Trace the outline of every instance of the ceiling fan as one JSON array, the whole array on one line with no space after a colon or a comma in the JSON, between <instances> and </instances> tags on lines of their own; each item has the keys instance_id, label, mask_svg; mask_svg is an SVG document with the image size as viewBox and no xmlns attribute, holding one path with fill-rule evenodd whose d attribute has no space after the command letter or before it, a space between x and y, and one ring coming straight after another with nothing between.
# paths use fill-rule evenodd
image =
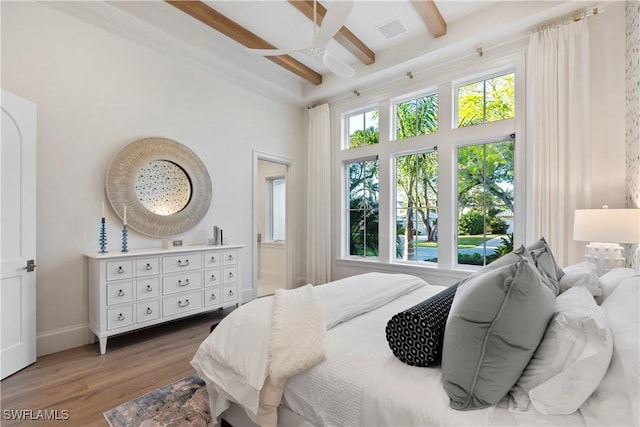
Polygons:
<instances>
[{"instance_id":1,"label":"ceiling fan","mask_svg":"<svg viewBox=\"0 0 640 427\"><path fill-rule=\"evenodd\" d=\"M336 75L343 78L350 78L355 74L355 70L348 64L333 55L328 51L327 46L329 42L342 27L346 21L353 7L353 0L333 0L324 17L321 25L318 28L317 21L317 0L314 0L314 35L306 47L295 48L291 49L248 49L253 53L264 56L274 56L283 55L294 52L303 52L309 56L317 60L321 60L324 65Z\"/></svg>"}]
</instances>

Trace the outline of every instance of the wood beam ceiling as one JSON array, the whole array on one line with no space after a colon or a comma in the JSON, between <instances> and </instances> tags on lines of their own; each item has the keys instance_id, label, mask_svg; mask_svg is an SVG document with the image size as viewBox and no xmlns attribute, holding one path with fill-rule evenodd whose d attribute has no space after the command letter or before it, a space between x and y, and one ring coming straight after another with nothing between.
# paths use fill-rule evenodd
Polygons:
<instances>
[{"instance_id":1,"label":"wood beam ceiling","mask_svg":"<svg viewBox=\"0 0 640 427\"><path fill-rule=\"evenodd\" d=\"M166 2L196 19L243 45L249 48L266 49L274 49L277 48L266 41L218 12L201 1L187 0L165 0ZM310 68L288 55L265 57L270 60L315 85L320 85L322 82L322 76Z\"/></svg>"},{"instance_id":2,"label":"wood beam ceiling","mask_svg":"<svg viewBox=\"0 0 640 427\"><path fill-rule=\"evenodd\" d=\"M372 65L375 61L375 53L359 39L347 28L344 25L333 38L366 65ZM289 0L290 3L312 21L314 20L314 0ZM321 25L323 19L326 13L326 8L317 2L317 24Z\"/></svg>"},{"instance_id":3,"label":"wood beam ceiling","mask_svg":"<svg viewBox=\"0 0 640 427\"><path fill-rule=\"evenodd\" d=\"M426 24L429 31L435 39L446 34L446 22L442 16L434 0L413 0L411 3Z\"/></svg>"}]
</instances>

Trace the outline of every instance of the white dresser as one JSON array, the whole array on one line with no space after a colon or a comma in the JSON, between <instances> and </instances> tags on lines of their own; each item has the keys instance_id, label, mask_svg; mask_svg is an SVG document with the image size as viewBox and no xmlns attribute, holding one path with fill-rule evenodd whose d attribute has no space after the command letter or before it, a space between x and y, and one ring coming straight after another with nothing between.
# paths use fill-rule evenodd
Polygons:
<instances>
[{"instance_id":1,"label":"white dresser","mask_svg":"<svg viewBox=\"0 0 640 427\"><path fill-rule=\"evenodd\" d=\"M89 278L89 327L99 340L101 354L106 353L107 337L176 319L239 304L239 257L242 246L228 245L224 246L190 246L173 249L132 250L126 253L112 252L101 254L97 252L87 253Z\"/></svg>"}]
</instances>

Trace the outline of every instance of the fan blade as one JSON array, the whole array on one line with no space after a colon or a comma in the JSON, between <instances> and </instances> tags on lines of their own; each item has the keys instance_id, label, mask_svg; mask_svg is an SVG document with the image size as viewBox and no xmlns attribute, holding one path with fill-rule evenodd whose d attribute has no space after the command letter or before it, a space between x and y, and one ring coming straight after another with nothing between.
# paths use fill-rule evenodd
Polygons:
<instances>
[{"instance_id":1,"label":"fan blade","mask_svg":"<svg viewBox=\"0 0 640 427\"><path fill-rule=\"evenodd\" d=\"M331 55L326 49L322 59L323 64L329 68L333 73L342 78L348 78L352 77L355 73L355 71L352 67L336 57Z\"/></svg>"},{"instance_id":2,"label":"fan blade","mask_svg":"<svg viewBox=\"0 0 640 427\"><path fill-rule=\"evenodd\" d=\"M323 19L319 30L313 42L314 46L324 47L344 25L353 7L353 0L333 0L327 9L327 11Z\"/></svg>"},{"instance_id":3,"label":"fan blade","mask_svg":"<svg viewBox=\"0 0 640 427\"><path fill-rule=\"evenodd\" d=\"M290 53L307 50L305 48L293 49L257 49L247 48L247 52L248 51L257 55L266 56L273 56L286 55Z\"/></svg>"}]
</instances>

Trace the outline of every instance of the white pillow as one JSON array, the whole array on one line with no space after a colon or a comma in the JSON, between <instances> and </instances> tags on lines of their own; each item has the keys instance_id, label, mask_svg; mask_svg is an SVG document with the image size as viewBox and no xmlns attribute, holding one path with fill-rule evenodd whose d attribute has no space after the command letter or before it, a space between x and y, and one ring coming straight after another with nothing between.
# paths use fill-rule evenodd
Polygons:
<instances>
[{"instance_id":1,"label":"white pillow","mask_svg":"<svg viewBox=\"0 0 640 427\"><path fill-rule=\"evenodd\" d=\"M576 411L596 388L604 376L611 359L613 342L604 310L597 305L589 290L583 286L574 286L557 297L553 317L549 324L541 342L524 372L510 393L512 398L511 408L518 411L527 411L530 402L538 412L547 415L555 415L570 414Z\"/></svg>"},{"instance_id":2,"label":"white pillow","mask_svg":"<svg viewBox=\"0 0 640 427\"><path fill-rule=\"evenodd\" d=\"M581 263L571 265L562 269L564 274L559 281L560 293L564 292L573 286L583 285L590 291L592 295L597 296L602 295L602 291L599 278L597 274L597 268L595 264L586 261Z\"/></svg>"},{"instance_id":3,"label":"white pillow","mask_svg":"<svg viewBox=\"0 0 640 427\"><path fill-rule=\"evenodd\" d=\"M628 268L614 268L600 277L600 281L603 295L596 299L599 304L602 304L607 298L618 286L625 279L633 277L640 281L640 274L638 271Z\"/></svg>"},{"instance_id":4,"label":"white pillow","mask_svg":"<svg viewBox=\"0 0 640 427\"><path fill-rule=\"evenodd\" d=\"M612 361L601 383L596 390L579 410L587 425L614 425L618 426L627 425L640 425L640 418L638 409L640 382L640 312L640 280L636 277L629 277L620 283L602 305L608 319L614 342Z\"/></svg>"}]
</instances>

